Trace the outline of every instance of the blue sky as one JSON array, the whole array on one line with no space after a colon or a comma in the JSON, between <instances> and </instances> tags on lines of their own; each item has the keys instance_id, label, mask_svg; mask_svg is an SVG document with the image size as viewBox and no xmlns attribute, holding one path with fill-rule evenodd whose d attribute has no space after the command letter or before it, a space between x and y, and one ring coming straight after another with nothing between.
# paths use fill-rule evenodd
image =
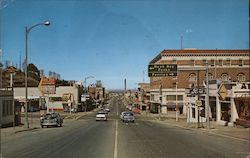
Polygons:
<instances>
[{"instance_id":1,"label":"blue sky","mask_svg":"<svg viewBox=\"0 0 250 158\"><path fill-rule=\"evenodd\" d=\"M144 79L148 82L147 73L147 66L150 60L164 49L181 49L181 44L180 39L183 35L183 48L212 49L249 49L249 30L248 28L249 16L248 0L154 0L39 0L0 0L2 5L0 10L1 26L1 38L2 60L9 60L14 63L19 63L20 53L23 60L25 53L25 40L24 27L29 26L47 20L51 22L51 26L40 26L33 29L29 34L29 62L34 63L40 69L44 69L47 74L50 71L54 71L60 74L63 79L72 80L83 81L86 76L95 76L94 80L89 78L88 83L92 83L96 80L102 80L103 85L109 89L123 88L124 80L126 77L128 88L135 88L137 83L143 81L143 71L145 71Z\"/></svg>"}]
</instances>

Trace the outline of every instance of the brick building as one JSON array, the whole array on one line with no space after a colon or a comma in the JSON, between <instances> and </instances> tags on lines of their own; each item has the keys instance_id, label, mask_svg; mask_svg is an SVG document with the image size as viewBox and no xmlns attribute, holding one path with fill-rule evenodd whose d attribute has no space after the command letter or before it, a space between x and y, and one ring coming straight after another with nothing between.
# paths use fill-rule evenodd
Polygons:
<instances>
[{"instance_id":1,"label":"brick building","mask_svg":"<svg viewBox=\"0 0 250 158\"><path fill-rule=\"evenodd\" d=\"M248 84L250 82L250 78L249 74L250 70L250 59L249 61L250 54L250 50L196 50L198 49L187 50L164 50L153 59L149 64L177 64L178 68L178 75L175 77L166 76L168 77L150 77L150 98L151 106L150 108L152 112L158 112L158 107L160 107L162 113L166 113L169 111L179 109L181 113L187 114L188 110L188 104L190 104L190 99L193 100L186 93L187 88L204 87L204 83L206 76L206 68L208 63L209 80L219 80L219 83L244 83ZM199 97L205 97L202 93Z\"/></svg>"}]
</instances>

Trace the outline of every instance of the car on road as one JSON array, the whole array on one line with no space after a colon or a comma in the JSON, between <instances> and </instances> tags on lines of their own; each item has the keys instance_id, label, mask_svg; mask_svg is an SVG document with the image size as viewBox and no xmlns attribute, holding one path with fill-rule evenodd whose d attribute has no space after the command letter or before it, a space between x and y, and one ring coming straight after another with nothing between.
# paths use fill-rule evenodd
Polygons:
<instances>
[{"instance_id":1,"label":"car on road","mask_svg":"<svg viewBox=\"0 0 250 158\"><path fill-rule=\"evenodd\" d=\"M42 128L46 126L46 127L51 126L59 126L61 127L63 123L63 119L60 115L59 113L55 112L51 112L49 113L43 114L40 118L40 123Z\"/></svg>"},{"instance_id":2,"label":"car on road","mask_svg":"<svg viewBox=\"0 0 250 158\"><path fill-rule=\"evenodd\" d=\"M98 121L102 120L107 121L107 115L109 114L105 111L101 111L97 113L96 116L96 121Z\"/></svg>"},{"instance_id":3,"label":"car on road","mask_svg":"<svg viewBox=\"0 0 250 158\"><path fill-rule=\"evenodd\" d=\"M111 109L108 108L104 109L105 111L110 112L110 110Z\"/></svg>"},{"instance_id":4,"label":"car on road","mask_svg":"<svg viewBox=\"0 0 250 158\"><path fill-rule=\"evenodd\" d=\"M120 118L122 121L124 114L130 112L128 111L123 111L122 113L121 111Z\"/></svg>"},{"instance_id":5,"label":"car on road","mask_svg":"<svg viewBox=\"0 0 250 158\"><path fill-rule=\"evenodd\" d=\"M122 112L121 116L120 116L122 121L125 122L135 122L135 118L133 113L131 112Z\"/></svg>"}]
</instances>

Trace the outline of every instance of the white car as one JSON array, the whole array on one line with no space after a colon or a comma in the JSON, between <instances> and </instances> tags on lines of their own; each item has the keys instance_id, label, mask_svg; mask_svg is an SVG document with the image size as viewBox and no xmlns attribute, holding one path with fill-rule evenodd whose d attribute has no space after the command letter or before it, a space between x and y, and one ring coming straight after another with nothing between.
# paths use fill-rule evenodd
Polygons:
<instances>
[{"instance_id":1,"label":"white car","mask_svg":"<svg viewBox=\"0 0 250 158\"><path fill-rule=\"evenodd\" d=\"M102 120L107 121L107 112L103 111L99 112L96 114L96 121L98 121Z\"/></svg>"}]
</instances>

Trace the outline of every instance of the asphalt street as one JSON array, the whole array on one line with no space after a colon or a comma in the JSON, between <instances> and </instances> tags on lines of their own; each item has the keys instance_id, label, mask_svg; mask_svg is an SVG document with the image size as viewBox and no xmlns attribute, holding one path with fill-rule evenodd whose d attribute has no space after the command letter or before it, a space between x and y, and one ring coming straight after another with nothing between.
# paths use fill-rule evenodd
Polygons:
<instances>
[{"instance_id":1,"label":"asphalt street","mask_svg":"<svg viewBox=\"0 0 250 158\"><path fill-rule=\"evenodd\" d=\"M31 131L24 132L1 138L2 153L3 157L10 158L45 158L50 157L57 158L132 158L192 158L196 157L213 158L220 157L231 158L243 158L250 157L250 144L246 142L195 131L180 128L161 123L153 122L138 116L137 115L135 123L123 123L119 117L121 111L126 110L119 99L115 98L111 100L110 107L111 111L108 118L108 121L95 121L95 113L87 115L78 120L66 120L62 128L43 128Z\"/></svg>"}]
</instances>

